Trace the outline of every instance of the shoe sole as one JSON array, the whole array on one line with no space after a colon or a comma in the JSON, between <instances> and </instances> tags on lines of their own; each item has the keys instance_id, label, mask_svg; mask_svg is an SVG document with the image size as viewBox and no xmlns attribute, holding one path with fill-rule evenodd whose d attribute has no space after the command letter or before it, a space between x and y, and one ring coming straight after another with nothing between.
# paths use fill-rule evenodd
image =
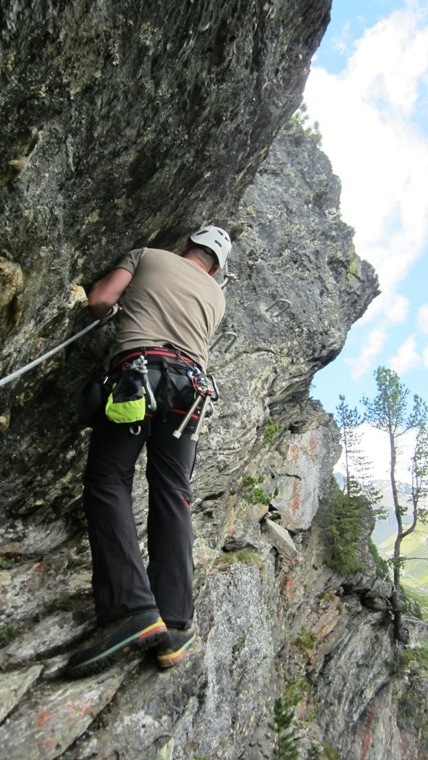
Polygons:
<instances>
[{"instance_id":1,"label":"shoe sole","mask_svg":"<svg viewBox=\"0 0 428 760\"><path fill-rule=\"evenodd\" d=\"M195 633L184 645L174 652L170 652L163 654L157 654L157 660L158 666L163 669L175 666L177 664L182 660L190 646L194 643L196 636Z\"/></svg>"},{"instance_id":2,"label":"shoe sole","mask_svg":"<svg viewBox=\"0 0 428 760\"><path fill-rule=\"evenodd\" d=\"M134 650L141 652L154 646L160 643L164 640L167 633L167 628L162 620L159 620L141 631L125 639L102 653L66 670L66 675L73 678L97 673L112 665L116 662L123 656Z\"/></svg>"}]
</instances>

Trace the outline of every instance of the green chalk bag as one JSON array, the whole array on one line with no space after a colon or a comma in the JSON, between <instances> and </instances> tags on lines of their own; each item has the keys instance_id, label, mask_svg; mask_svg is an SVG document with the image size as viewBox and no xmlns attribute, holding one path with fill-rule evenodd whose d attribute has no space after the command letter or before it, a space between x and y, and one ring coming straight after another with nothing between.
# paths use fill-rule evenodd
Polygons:
<instances>
[{"instance_id":1,"label":"green chalk bag","mask_svg":"<svg viewBox=\"0 0 428 760\"><path fill-rule=\"evenodd\" d=\"M105 410L106 415L109 420L116 423L125 423L129 424L144 420L146 409L145 391L142 384L140 376L131 372L124 372L113 386L112 390L107 399Z\"/></svg>"}]
</instances>

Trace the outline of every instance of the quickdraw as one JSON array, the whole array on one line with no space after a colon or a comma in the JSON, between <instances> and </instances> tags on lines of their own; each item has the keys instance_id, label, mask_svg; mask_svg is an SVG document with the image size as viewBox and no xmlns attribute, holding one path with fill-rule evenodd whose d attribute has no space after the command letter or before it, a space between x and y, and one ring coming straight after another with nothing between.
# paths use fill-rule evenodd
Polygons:
<instances>
[{"instance_id":1,"label":"quickdraw","mask_svg":"<svg viewBox=\"0 0 428 760\"><path fill-rule=\"evenodd\" d=\"M149 381L148 368L148 362L144 355L140 355L130 363L126 363L122 366L124 370L131 370L141 375L141 379L146 395L148 408L154 413L157 408L157 403Z\"/></svg>"},{"instance_id":2,"label":"quickdraw","mask_svg":"<svg viewBox=\"0 0 428 760\"><path fill-rule=\"evenodd\" d=\"M207 412L209 404L218 400L219 396L218 386L214 377L212 374L205 374L196 369L187 371L188 377L194 388L197 396L194 402L182 421L179 427L173 432L173 436L179 439L191 418L195 413L202 402L202 406L195 429L189 438L193 441L198 441L199 437L199 432ZM212 384L210 388L208 381Z\"/></svg>"}]
</instances>

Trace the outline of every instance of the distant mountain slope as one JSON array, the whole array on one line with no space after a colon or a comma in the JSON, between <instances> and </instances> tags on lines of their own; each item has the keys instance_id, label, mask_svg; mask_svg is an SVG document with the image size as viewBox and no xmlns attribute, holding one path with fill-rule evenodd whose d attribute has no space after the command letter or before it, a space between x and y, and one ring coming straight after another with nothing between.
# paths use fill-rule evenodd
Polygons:
<instances>
[{"instance_id":1,"label":"distant mountain slope","mask_svg":"<svg viewBox=\"0 0 428 760\"><path fill-rule=\"evenodd\" d=\"M392 491L390 481L378 479L373 481L376 490L382 494L382 498L376 507L381 508L385 511L387 515L385 519L377 519L375 528L372 534L372 538L377 547L380 549L381 544L396 535L396 520L394 511ZM411 491L411 487L410 483L402 482L397 483L400 502L403 507L407 506ZM339 472L335 472L334 477L341 488L343 488L344 480L343 474ZM408 516L404 516L404 524L409 523L411 518L410 510ZM428 503L425 499L425 505L428 510Z\"/></svg>"},{"instance_id":2,"label":"distant mountain slope","mask_svg":"<svg viewBox=\"0 0 428 760\"><path fill-rule=\"evenodd\" d=\"M403 556L410 558L406 562L403 568L402 573L403 580L408 586L417 588L428 593L428 526L422 524L417 527L413 533L403 539ZM393 550L394 534L377 545L382 557L387 558L391 557Z\"/></svg>"},{"instance_id":3,"label":"distant mountain slope","mask_svg":"<svg viewBox=\"0 0 428 760\"><path fill-rule=\"evenodd\" d=\"M428 526L419 521L414 532L403 539L402 555L409 558L404 564L402 571L402 584L408 596L418 603L425 620L428 620ZM387 519L377 521L372 536L380 554L384 559L388 559L392 556L397 527L395 518L391 488L388 481L376 481L376 487L382 494L381 504L387 512ZM399 483L400 500L403 506L408 502L406 498L410 493L410 484ZM404 524L410 523L410 513L408 517L404 516Z\"/></svg>"},{"instance_id":4,"label":"distant mountain slope","mask_svg":"<svg viewBox=\"0 0 428 760\"><path fill-rule=\"evenodd\" d=\"M428 619L428 525L419 522L414 532L403 540L403 555L409 558L405 563L402 572L403 585L408 595L418 602L427 621ZM380 555L387 560L392 557L397 528L393 504L392 490L389 480L375 480L374 484L377 490L382 494L382 498L376 506L384 509L387 515L385 519L377 519L372 539L378 549ZM399 482L398 489L401 503L403 507L407 505L411 487L409 483ZM344 480L342 473L335 473L335 478L342 488ZM410 513L403 518L404 525L409 524L411 517ZM427 502L425 501L426 508L428 508Z\"/></svg>"}]
</instances>

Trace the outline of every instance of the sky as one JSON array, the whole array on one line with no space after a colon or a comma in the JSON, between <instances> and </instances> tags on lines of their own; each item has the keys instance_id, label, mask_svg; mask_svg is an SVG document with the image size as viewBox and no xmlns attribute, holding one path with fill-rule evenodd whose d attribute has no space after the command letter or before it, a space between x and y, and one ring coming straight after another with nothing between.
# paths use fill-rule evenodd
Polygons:
<instances>
[{"instance_id":1,"label":"sky","mask_svg":"<svg viewBox=\"0 0 428 760\"><path fill-rule=\"evenodd\" d=\"M327 155L342 183L341 216L355 231L354 244L358 255L372 264L378 275L381 293L350 331L344 349L334 362L315 376L311 395L321 400L326 411L334 413L342 392L350 406L362 409L360 402L363 395L373 398L376 393L374 371L381 365L395 370L413 395L417 393L428 402L428 19L428 3L424 0L333 0L330 26L313 60L304 95L310 122L318 121L322 139L321 148Z\"/></svg>"}]
</instances>

